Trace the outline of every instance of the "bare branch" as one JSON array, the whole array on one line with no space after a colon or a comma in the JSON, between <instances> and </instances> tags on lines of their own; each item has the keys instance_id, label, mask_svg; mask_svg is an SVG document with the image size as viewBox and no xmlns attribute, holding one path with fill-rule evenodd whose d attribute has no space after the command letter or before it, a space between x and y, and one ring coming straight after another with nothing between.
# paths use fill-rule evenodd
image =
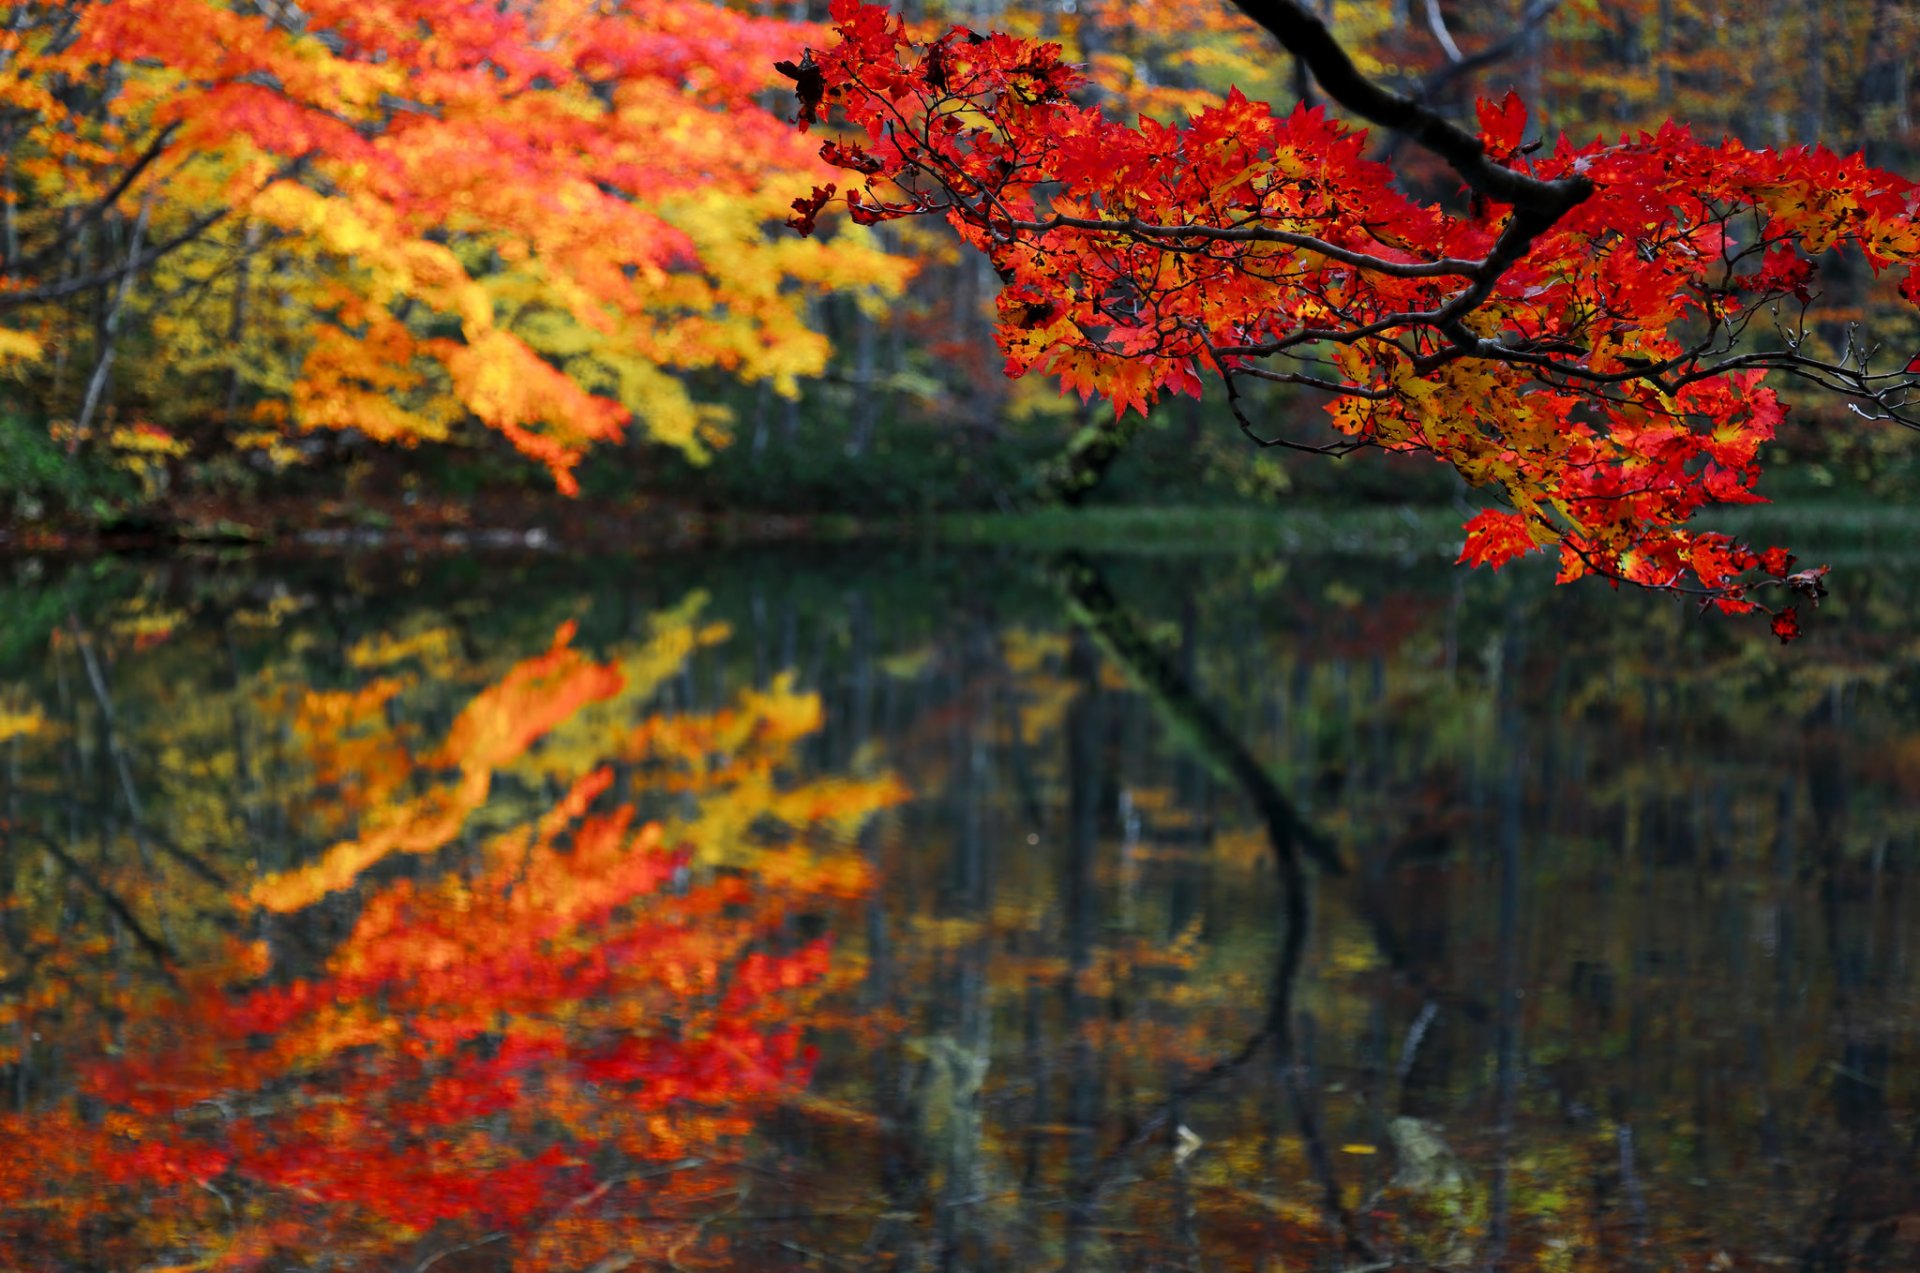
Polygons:
<instances>
[{"instance_id":1,"label":"bare branch","mask_svg":"<svg viewBox=\"0 0 1920 1273\"><path fill-rule=\"evenodd\" d=\"M1425 0L1425 9L1429 27L1451 63L1457 65L1465 61L1464 56L1447 27L1438 0Z\"/></svg>"},{"instance_id":2,"label":"bare branch","mask_svg":"<svg viewBox=\"0 0 1920 1273\"><path fill-rule=\"evenodd\" d=\"M1454 57L1447 64L1422 79L1418 85L1417 100L1429 101L1454 80L1509 57L1558 9L1562 0L1536 0L1522 15L1520 21L1506 36L1472 53Z\"/></svg>"}]
</instances>

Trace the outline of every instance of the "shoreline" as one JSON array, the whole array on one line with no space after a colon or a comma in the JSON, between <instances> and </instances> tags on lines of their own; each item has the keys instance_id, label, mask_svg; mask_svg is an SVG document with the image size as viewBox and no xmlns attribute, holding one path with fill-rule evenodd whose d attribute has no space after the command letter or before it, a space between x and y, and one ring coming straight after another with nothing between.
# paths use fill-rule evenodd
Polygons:
<instances>
[{"instance_id":1,"label":"shoreline","mask_svg":"<svg viewBox=\"0 0 1920 1273\"><path fill-rule=\"evenodd\" d=\"M1452 557L1458 550L1461 523L1476 510L1465 504L1270 505L1258 506L1123 505L867 518L845 513L793 514L711 509L665 501L608 503L480 495L467 503L443 499L285 499L243 509L199 500L98 525L53 522L0 524L0 558L147 556L209 552L295 556L401 552L432 555L495 554L644 556L779 544L828 545L873 542L1040 551L1075 550L1121 554L1303 551L1365 556ZM1920 555L1920 509L1891 504L1792 499L1784 502L1723 510L1710 524L1746 540L1782 541L1809 554L1873 552L1894 561Z\"/></svg>"}]
</instances>

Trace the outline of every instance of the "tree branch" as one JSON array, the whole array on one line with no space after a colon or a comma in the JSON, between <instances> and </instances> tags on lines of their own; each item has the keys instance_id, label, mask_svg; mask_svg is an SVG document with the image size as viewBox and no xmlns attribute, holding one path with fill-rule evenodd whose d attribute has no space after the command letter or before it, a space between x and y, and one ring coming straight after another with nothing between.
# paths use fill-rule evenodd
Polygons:
<instances>
[{"instance_id":1,"label":"tree branch","mask_svg":"<svg viewBox=\"0 0 1920 1273\"><path fill-rule=\"evenodd\" d=\"M1145 241L1188 239L1225 242L1272 243L1311 252L1370 273L1399 278L1481 277L1489 262L1444 258L1430 261L1399 262L1342 247L1318 237L1247 222L1225 227L1201 224L1165 225L1143 222L1136 218L1118 220L1055 214L1044 220L1007 219L1005 225L1009 230L1039 234L1063 228L1129 235Z\"/></svg>"},{"instance_id":2,"label":"tree branch","mask_svg":"<svg viewBox=\"0 0 1920 1273\"><path fill-rule=\"evenodd\" d=\"M1446 161L1472 190L1492 200L1515 207L1515 223L1524 227L1518 245L1523 253L1526 245L1594 191L1590 180L1577 176L1549 182L1503 166L1489 158L1481 141L1424 104L1380 86L1363 75L1323 21L1297 0L1234 0L1240 10L1275 37L1287 51L1302 61L1335 104L1371 123L1403 134Z\"/></svg>"},{"instance_id":3,"label":"tree branch","mask_svg":"<svg viewBox=\"0 0 1920 1273\"><path fill-rule=\"evenodd\" d=\"M176 987L180 984L174 969L177 959L169 946L145 927L124 900L77 859L53 836L27 828L15 827L10 829L14 834L25 831L77 881L100 900L132 936L136 944L147 953L164 979Z\"/></svg>"},{"instance_id":4,"label":"tree branch","mask_svg":"<svg viewBox=\"0 0 1920 1273\"><path fill-rule=\"evenodd\" d=\"M210 211L191 221L186 229L111 268L30 289L0 293L0 314L28 305L61 298L115 284L124 278L142 271L174 251L198 239L216 224L244 208L248 200ZM284 164L256 191L256 195L297 173L307 162L303 155Z\"/></svg>"},{"instance_id":5,"label":"tree branch","mask_svg":"<svg viewBox=\"0 0 1920 1273\"><path fill-rule=\"evenodd\" d=\"M1523 14L1519 23L1506 36L1479 50L1454 59L1419 81L1417 100L1426 102L1456 79L1502 60L1514 53L1560 5L1561 0L1537 0Z\"/></svg>"},{"instance_id":6,"label":"tree branch","mask_svg":"<svg viewBox=\"0 0 1920 1273\"><path fill-rule=\"evenodd\" d=\"M1425 0L1425 9L1430 29L1446 54L1450 62L1456 65L1466 60L1447 26L1438 0Z\"/></svg>"},{"instance_id":7,"label":"tree branch","mask_svg":"<svg viewBox=\"0 0 1920 1273\"><path fill-rule=\"evenodd\" d=\"M41 248L25 259L0 261L0 273L22 276L30 275L56 259L78 236L86 227L98 221L160 156L181 125L177 122L162 129L108 191L87 208L55 241Z\"/></svg>"}]
</instances>

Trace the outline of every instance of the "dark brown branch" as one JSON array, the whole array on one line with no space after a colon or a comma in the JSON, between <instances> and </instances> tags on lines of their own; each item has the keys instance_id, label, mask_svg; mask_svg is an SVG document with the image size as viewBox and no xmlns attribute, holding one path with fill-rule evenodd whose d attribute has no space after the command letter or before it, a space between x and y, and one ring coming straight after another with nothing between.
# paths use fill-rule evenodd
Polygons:
<instances>
[{"instance_id":1,"label":"dark brown branch","mask_svg":"<svg viewBox=\"0 0 1920 1273\"><path fill-rule=\"evenodd\" d=\"M111 268L30 289L0 293L0 313L36 303L58 299L112 285L129 276L141 272L169 254L197 240L213 227L245 206L244 202L213 210L195 219L179 234L153 245L137 255ZM298 172L307 162L303 155L284 164L259 187L262 191Z\"/></svg>"},{"instance_id":2,"label":"dark brown branch","mask_svg":"<svg viewBox=\"0 0 1920 1273\"><path fill-rule=\"evenodd\" d=\"M200 216L184 231L145 250L110 268L25 290L0 293L0 313L27 305L56 299L115 285L124 279L142 271L172 252L200 238L204 233L233 212L233 208L221 208Z\"/></svg>"},{"instance_id":3,"label":"dark brown branch","mask_svg":"<svg viewBox=\"0 0 1920 1273\"><path fill-rule=\"evenodd\" d=\"M1561 0L1537 0L1523 14L1519 23L1503 38L1483 48L1454 60L1423 78L1419 83L1416 100L1426 103L1456 79L1510 57L1560 5Z\"/></svg>"},{"instance_id":4,"label":"dark brown branch","mask_svg":"<svg viewBox=\"0 0 1920 1273\"><path fill-rule=\"evenodd\" d=\"M149 826L142 825L138 830L154 847L175 860L201 880L223 890L234 888L233 882L222 872L203 857ZM91 814L97 812L96 806L72 799L49 798L43 807L51 807L69 814Z\"/></svg>"},{"instance_id":5,"label":"dark brown branch","mask_svg":"<svg viewBox=\"0 0 1920 1273\"><path fill-rule=\"evenodd\" d=\"M1402 134L1445 160L1474 192L1515 208L1513 244L1521 255L1533 239L1593 192L1592 182L1580 176L1548 182L1493 162L1479 139L1420 102L1380 86L1363 75L1323 21L1298 0L1234 0L1240 10L1275 37L1288 52L1303 61L1334 103L1364 120Z\"/></svg>"},{"instance_id":6,"label":"dark brown branch","mask_svg":"<svg viewBox=\"0 0 1920 1273\"><path fill-rule=\"evenodd\" d=\"M1487 268L1488 262L1452 258L1407 262L1394 261L1353 250L1310 235L1249 223L1224 227L1199 224L1167 225L1144 222L1135 217L1124 220L1093 218L1057 214L1044 220L1007 220L1004 229L1039 234L1062 228L1128 235L1144 240L1186 239L1210 241L1274 243L1310 252L1368 272L1398 278L1477 277ZM988 218L973 214L984 225Z\"/></svg>"},{"instance_id":7,"label":"dark brown branch","mask_svg":"<svg viewBox=\"0 0 1920 1273\"><path fill-rule=\"evenodd\" d=\"M0 272L17 276L30 276L59 257L87 227L100 220L109 209L113 208L139 178L161 155L180 126L177 122L162 129L108 191L95 201L51 243L39 249L23 260L0 262Z\"/></svg>"}]
</instances>

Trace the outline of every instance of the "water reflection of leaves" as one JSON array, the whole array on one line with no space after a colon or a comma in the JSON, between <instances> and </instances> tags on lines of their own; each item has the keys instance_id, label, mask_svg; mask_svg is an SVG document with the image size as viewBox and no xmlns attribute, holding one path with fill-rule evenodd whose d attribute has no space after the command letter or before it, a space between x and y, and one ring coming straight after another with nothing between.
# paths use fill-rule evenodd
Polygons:
<instances>
[{"instance_id":1,"label":"water reflection of leaves","mask_svg":"<svg viewBox=\"0 0 1920 1273\"><path fill-rule=\"evenodd\" d=\"M784 685L718 713L604 737L606 754L646 790L649 770L669 769L675 747L701 740L696 780L675 783L676 797L721 810L688 831L779 826L785 833L721 852L639 821L608 763L583 771L543 809L533 800L475 844L472 824L503 774L587 703L605 703L626 689L621 670L574 649L564 627L549 650L514 667L466 705L439 746L419 755L406 728L379 725L395 694L393 682L301 699L319 776L334 782L385 756L401 778L351 787L369 831L232 898L231 937L176 973L182 988L36 1014L75 1064L67 1086L0 1118L9 1143L34 1147L0 1170L0 1214L34 1223L0 1223L0 1262L10 1267L136 1266L156 1259L191 1267L247 1268L314 1257L411 1265L466 1245L492 1245L519 1267L583 1267L605 1258L724 1260L725 1242L698 1229L737 1192L741 1139L761 1115L799 1093L812 1063L801 1025L832 979L829 946L804 919L868 887L864 868L817 830L851 826L902 794L895 782L784 783L792 747L818 725L818 705ZM451 770L450 783L403 800L406 781ZM107 953L97 944L63 952L78 967ZM323 956L310 943L345 926Z\"/></svg>"},{"instance_id":2,"label":"water reflection of leaves","mask_svg":"<svg viewBox=\"0 0 1920 1273\"><path fill-rule=\"evenodd\" d=\"M430 765L457 769L458 781L379 815L380 824L369 835L336 844L312 864L260 880L248 898L256 906L280 912L299 910L352 883L365 870L392 854L427 854L444 847L489 796L495 772L523 755L530 745L589 702L604 700L621 689L619 673L568 647L574 629L565 625L546 654L519 664L501 681L475 698L459 716L442 747L427 759ZM382 703L392 693L383 689L375 700ZM348 710L366 710L356 702Z\"/></svg>"},{"instance_id":3,"label":"water reflection of leaves","mask_svg":"<svg viewBox=\"0 0 1920 1273\"><path fill-rule=\"evenodd\" d=\"M1916 712L1911 590L1878 592L1808 638L1809 665L1786 664L1763 631L1740 635L1656 606L1625 615L1564 595L1531 612L1503 576L1412 601L1419 621L1406 644L1352 651L1281 604L1249 605L1238 575L1179 564L1105 571L1118 600L1184 632L1179 650L1147 643L1192 682L1357 868L1345 881L1320 880L1298 999L1305 1078L1345 1202L1377 1248L1415 1268L1475 1240L1478 1268L1759 1267L1763 1260L1854 1268L1891 1240L1887 1268L1912 1268L1910 968L1898 935L1912 930ZM945 1248L976 1268L1105 1267L1337 1268L1347 1264L1270 1048L1191 1099L1165 1099L1261 1026L1277 951L1271 840L1149 696L1086 637L1054 632L997 584L959 616L886 586L761 596L702 566L713 606L642 621L602 656L629 679L619 696L587 705L497 774L488 801L438 854L389 858L347 892L235 935L270 938L272 962L227 955L245 986L321 978L369 899L398 881L472 872L494 837L536 825L578 776L610 761L616 780L589 812L628 800L694 851L687 880L769 879L784 863L810 883L762 949L797 950L831 914L839 940L824 980L785 993L821 1048L809 1090L767 1097L746 1164L718 1185L680 1158L617 1167L654 1188L754 1189L754 1196L708 1226L702 1253L750 1269L819 1260L910 1267ZM220 954L231 891L173 859L161 836L240 882L254 853L276 870L311 859L457 774L427 762L471 693L503 676L498 612L483 622L461 601L384 607L377 633L460 632L445 666L426 648L378 667L345 667L372 617L338 599L290 618L282 639L242 638L246 669L231 680L204 624L144 651L93 634L123 696L121 725L147 800L146 862L129 832L74 640L63 641L68 700L49 673L31 684L47 725L0 750L23 759L19 798L32 827L60 831L73 804L60 766L97 775L72 853L184 958ZM28 1015L0 1026L0 1062L26 1055L26 1090L50 1138L65 1107L83 1144L35 1144L45 1175L84 1180L97 1097L76 1103L70 1058L124 1045L105 1009L143 1018L160 990L132 937L20 834L9 911L39 963L4 952L0 1001ZM737 842L708 845L701 808L759 771L736 756L676 758L667 739L753 738L717 690L799 662L831 707L802 762L864 775L879 754L929 798L846 848L847 830L725 818ZM346 696L388 677L400 690L326 736L414 764L371 801L374 774L318 785L323 730L259 729L265 686ZM659 698L733 712L675 717L657 755L637 743L634 667L727 618L742 636L665 673ZM1467 1172L1467 1191L1447 1200L1402 1172L1391 1122L1430 1122ZM606 640L606 608L528 587L512 648L529 649L569 614ZM869 854L886 884L850 927L832 895L862 887ZM658 1211L677 1234L736 1201L713 1196ZM606 1177L594 1202L636 1217L661 1205ZM492 1268L533 1258L501 1237L457 1258ZM1152 1123L1093 1199L1085 1199L1103 1155ZM182 1180L179 1195L200 1197L217 1232L220 1202ZM407 1268L458 1243L445 1229L412 1261ZM881 678L889 642L912 652ZM1510 878L1517 924L1498 922ZM383 1056L377 1039L337 1063ZM1404 604L1369 584L1374 607Z\"/></svg>"}]
</instances>

